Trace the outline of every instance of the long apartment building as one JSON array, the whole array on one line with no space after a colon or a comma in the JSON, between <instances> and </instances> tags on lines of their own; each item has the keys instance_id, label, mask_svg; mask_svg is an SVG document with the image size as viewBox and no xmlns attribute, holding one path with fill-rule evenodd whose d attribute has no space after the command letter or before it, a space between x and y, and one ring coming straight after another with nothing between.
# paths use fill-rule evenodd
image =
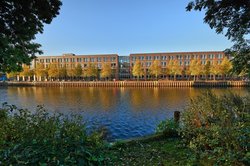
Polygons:
<instances>
[{"instance_id":1,"label":"long apartment building","mask_svg":"<svg viewBox=\"0 0 250 166\"><path fill-rule=\"evenodd\" d=\"M67 66L65 68L74 68L79 62L83 69L87 68L90 63L94 63L101 71L103 63L108 63L110 64L114 74L113 74L112 78L121 79L128 79L133 78L131 72L136 60L139 60L141 63L141 65L146 74L145 77L149 78L151 77L148 72L149 68L154 60L159 60L161 64L162 70L165 71L170 60L177 60L180 66L184 69L190 65L192 59L200 60L204 66L208 60L211 64L216 63L220 64L225 56L225 53L221 51L211 51L209 52L190 52L156 53L141 53L131 54L128 56L119 56L116 54L89 55L64 54L61 56L38 56L36 60L34 66L38 63L42 63L47 68L50 63L57 63L59 67Z\"/></svg>"}]
</instances>

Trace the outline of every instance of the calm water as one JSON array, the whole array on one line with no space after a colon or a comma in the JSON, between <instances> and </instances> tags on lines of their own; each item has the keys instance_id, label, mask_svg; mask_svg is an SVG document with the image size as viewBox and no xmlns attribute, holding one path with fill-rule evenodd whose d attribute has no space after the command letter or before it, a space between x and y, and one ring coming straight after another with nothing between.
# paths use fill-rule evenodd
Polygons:
<instances>
[{"instance_id":1,"label":"calm water","mask_svg":"<svg viewBox=\"0 0 250 166\"><path fill-rule=\"evenodd\" d=\"M108 128L109 139L122 139L136 137L150 134L154 132L158 123L164 119L173 117L173 112L177 110L182 111L184 107L188 104L189 100L207 89L193 88L58 88L36 87L9 87L0 89L0 104L6 101L10 104L14 104L22 108L34 109L38 105L43 105L50 111L65 113L80 113L84 117L88 129L103 127ZM213 91L218 94L228 93L228 91L242 95L246 95L249 93L249 89L239 88L233 88L231 89L214 89Z\"/></svg>"}]
</instances>

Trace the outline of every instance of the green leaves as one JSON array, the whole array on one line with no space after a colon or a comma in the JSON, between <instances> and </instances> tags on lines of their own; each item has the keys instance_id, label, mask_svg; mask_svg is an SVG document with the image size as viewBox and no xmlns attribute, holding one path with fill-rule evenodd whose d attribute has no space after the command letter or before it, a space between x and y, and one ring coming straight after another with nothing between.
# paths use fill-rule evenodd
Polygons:
<instances>
[{"instance_id":1,"label":"green leaves","mask_svg":"<svg viewBox=\"0 0 250 166\"><path fill-rule=\"evenodd\" d=\"M35 56L36 53L40 54L43 52L39 49L41 45L33 42L37 33L42 33L43 31L44 23L48 24L51 23L52 19L58 15L60 7L62 4L60 0L27 0L23 1L11 0L2 0L0 3L1 8L0 9L0 71L6 72L17 71L21 71L22 65L23 64L29 65L31 61Z\"/></svg>"},{"instance_id":2,"label":"green leaves","mask_svg":"<svg viewBox=\"0 0 250 166\"><path fill-rule=\"evenodd\" d=\"M231 94L222 96L217 96L210 92L207 92L191 101L191 102L183 114L182 121L181 133L184 140L188 146L196 152L198 157L199 157L203 160L209 159L212 164L223 165L235 165L235 163L248 165L249 161L245 160L249 148L249 144L247 140L250 140L250 111L250 103L249 97L240 97L236 95Z\"/></svg>"},{"instance_id":3,"label":"green leaves","mask_svg":"<svg viewBox=\"0 0 250 166\"><path fill-rule=\"evenodd\" d=\"M71 117L70 119L58 114L49 114L42 106L38 106L36 111L31 112L24 109L19 109L14 106L5 104L0 110L0 159L3 165L78 165L76 164L85 165L95 165L100 164L103 160L99 151L103 144L101 137L95 134L94 138L92 135L87 135L84 125L82 123L82 118L76 115Z\"/></svg>"}]
</instances>

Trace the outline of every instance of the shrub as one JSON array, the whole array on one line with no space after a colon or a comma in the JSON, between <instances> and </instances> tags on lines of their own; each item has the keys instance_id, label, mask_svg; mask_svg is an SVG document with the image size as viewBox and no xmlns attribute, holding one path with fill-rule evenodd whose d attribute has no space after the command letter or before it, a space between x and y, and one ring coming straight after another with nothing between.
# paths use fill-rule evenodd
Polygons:
<instances>
[{"instance_id":1,"label":"shrub","mask_svg":"<svg viewBox=\"0 0 250 166\"><path fill-rule=\"evenodd\" d=\"M156 132L157 133L162 133L166 136L171 137L176 137L178 136L179 124L172 119L168 120L165 120L161 122L160 123L157 127Z\"/></svg>"},{"instance_id":2,"label":"shrub","mask_svg":"<svg viewBox=\"0 0 250 166\"><path fill-rule=\"evenodd\" d=\"M192 149L196 152L197 156L204 161L208 161L212 164L221 165L250 165L250 155L249 150L250 146L249 142L250 138L250 102L249 97L240 97L233 94L221 96L216 96L210 92L204 94L191 101L189 105L182 115L182 123L181 130L182 136L185 141L191 149Z\"/></svg>"},{"instance_id":3,"label":"shrub","mask_svg":"<svg viewBox=\"0 0 250 166\"><path fill-rule=\"evenodd\" d=\"M102 163L102 156L99 151L103 144L102 143L101 136L97 134L87 135L84 125L82 123L82 118L78 116L72 116L68 117L57 114L49 115L43 107L38 106L36 111L32 112L23 109L19 109L14 106L7 105L5 104L0 110L0 165L98 165Z\"/></svg>"}]
</instances>

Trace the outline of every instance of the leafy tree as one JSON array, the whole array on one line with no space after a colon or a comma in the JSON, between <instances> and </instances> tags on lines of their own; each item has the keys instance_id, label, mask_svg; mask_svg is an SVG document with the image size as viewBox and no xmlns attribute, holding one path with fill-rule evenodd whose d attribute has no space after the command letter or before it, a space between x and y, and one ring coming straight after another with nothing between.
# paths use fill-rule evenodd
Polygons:
<instances>
[{"instance_id":1,"label":"leafy tree","mask_svg":"<svg viewBox=\"0 0 250 166\"><path fill-rule=\"evenodd\" d=\"M141 65L141 62L138 60L137 59L133 67L132 72L133 76L137 77L137 80L139 80L139 77L143 76L144 73Z\"/></svg>"},{"instance_id":2,"label":"leafy tree","mask_svg":"<svg viewBox=\"0 0 250 166\"><path fill-rule=\"evenodd\" d=\"M178 61L176 60L170 60L167 66L167 74L172 75L174 75L174 80L176 80L176 75L178 75L182 74L182 69Z\"/></svg>"},{"instance_id":3,"label":"leafy tree","mask_svg":"<svg viewBox=\"0 0 250 166\"><path fill-rule=\"evenodd\" d=\"M201 74L202 74L202 66L200 61L198 60L195 59L191 60L191 62L189 68L190 74L194 76L194 80L196 80L196 76L197 76Z\"/></svg>"},{"instance_id":4,"label":"leafy tree","mask_svg":"<svg viewBox=\"0 0 250 166\"><path fill-rule=\"evenodd\" d=\"M225 57L220 65L221 74L226 76L232 68L232 64L227 57Z\"/></svg>"},{"instance_id":5,"label":"leafy tree","mask_svg":"<svg viewBox=\"0 0 250 166\"><path fill-rule=\"evenodd\" d=\"M220 74L221 72L220 66L215 60L214 62L211 66L211 72L214 76L214 81L216 79L216 75Z\"/></svg>"},{"instance_id":6,"label":"leafy tree","mask_svg":"<svg viewBox=\"0 0 250 166\"><path fill-rule=\"evenodd\" d=\"M65 64L63 67L59 68L59 77L64 78L68 77L67 76L67 69Z\"/></svg>"},{"instance_id":7,"label":"leafy tree","mask_svg":"<svg viewBox=\"0 0 250 166\"><path fill-rule=\"evenodd\" d=\"M33 74L33 71L31 70L29 66L25 65L24 64L22 71L21 73L20 71L20 77L21 75L23 77L23 81L25 81L25 77L29 77L30 80L30 76L34 75Z\"/></svg>"},{"instance_id":8,"label":"leafy tree","mask_svg":"<svg viewBox=\"0 0 250 166\"><path fill-rule=\"evenodd\" d=\"M20 73L16 72L9 72L11 73L7 73L7 78L9 78L18 77L16 76Z\"/></svg>"},{"instance_id":9,"label":"leafy tree","mask_svg":"<svg viewBox=\"0 0 250 166\"><path fill-rule=\"evenodd\" d=\"M40 78L39 80L41 81L41 77L45 77L48 75L48 74L44 66L44 64L38 63L37 62L35 70L35 74L38 78L39 76Z\"/></svg>"},{"instance_id":10,"label":"leafy tree","mask_svg":"<svg viewBox=\"0 0 250 166\"><path fill-rule=\"evenodd\" d=\"M250 27L250 0L222 0L218 1L212 0L196 0L190 2L187 7L186 6L187 11L196 10L200 11L205 9L205 13L204 22L208 24L213 29L215 29L217 33L224 33L226 30L225 36L235 42L233 47L231 49L227 49L226 52L234 56L233 61L232 59L233 65L233 71L238 74L246 71L250 77L250 50L249 39L245 39L249 37Z\"/></svg>"},{"instance_id":11,"label":"leafy tree","mask_svg":"<svg viewBox=\"0 0 250 166\"><path fill-rule=\"evenodd\" d=\"M58 65L55 63L50 63L48 69L48 76L52 78L60 77L59 76L59 72Z\"/></svg>"},{"instance_id":12,"label":"leafy tree","mask_svg":"<svg viewBox=\"0 0 250 166\"><path fill-rule=\"evenodd\" d=\"M91 63L89 63L87 67L87 70L86 68L84 74L86 77L90 77L88 78L94 77L94 78L98 76L98 69L95 64Z\"/></svg>"},{"instance_id":13,"label":"leafy tree","mask_svg":"<svg viewBox=\"0 0 250 166\"><path fill-rule=\"evenodd\" d=\"M103 65L102 63L101 75L100 73L101 78L105 78L105 79L111 76L112 72L112 71L111 67L109 63L104 63Z\"/></svg>"},{"instance_id":14,"label":"leafy tree","mask_svg":"<svg viewBox=\"0 0 250 166\"><path fill-rule=\"evenodd\" d=\"M207 77L211 72L211 65L210 61L207 61L204 67L203 68L203 73L205 76L207 81Z\"/></svg>"},{"instance_id":15,"label":"leafy tree","mask_svg":"<svg viewBox=\"0 0 250 166\"><path fill-rule=\"evenodd\" d=\"M80 63L78 63L76 67L73 69L74 75L75 76L78 78L82 76L83 70L82 72L82 67Z\"/></svg>"},{"instance_id":16,"label":"leafy tree","mask_svg":"<svg viewBox=\"0 0 250 166\"><path fill-rule=\"evenodd\" d=\"M151 75L155 76L156 78L156 80L161 73L162 75L162 71L161 62L160 64L159 60L154 60L152 64L149 69Z\"/></svg>"},{"instance_id":17,"label":"leafy tree","mask_svg":"<svg viewBox=\"0 0 250 166\"><path fill-rule=\"evenodd\" d=\"M43 31L44 23L49 24L51 23L52 19L58 15L60 7L62 4L60 0L1 0L0 3L0 71L6 72L15 71L21 71L22 67L22 64L30 64L31 60L35 58L35 54L37 53L41 54L43 51L39 50L40 44L34 42L35 36L38 33L42 33Z\"/></svg>"}]
</instances>

